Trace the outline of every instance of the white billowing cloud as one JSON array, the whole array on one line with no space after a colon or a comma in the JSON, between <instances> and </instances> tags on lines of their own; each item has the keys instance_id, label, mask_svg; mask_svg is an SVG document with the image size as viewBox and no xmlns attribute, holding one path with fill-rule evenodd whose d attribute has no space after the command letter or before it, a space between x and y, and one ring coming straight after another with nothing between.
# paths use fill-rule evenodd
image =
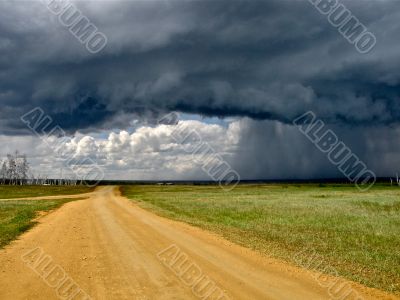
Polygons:
<instances>
[{"instance_id":1,"label":"white billowing cloud","mask_svg":"<svg viewBox=\"0 0 400 300\"><path fill-rule=\"evenodd\" d=\"M146 179L162 178L179 179L208 179L205 174L201 170L201 165L193 163L193 155L189 152L185 152L183 145L173 138L173 131L177 130L177 126L161 125L156 127L144 126L139 128L134 132L130 134L126 131L115 132L111 132L106 139L95 140L89 136L75 137L67 147L73 147L73 152L77 155L84 153L90 154L91 157L100 159L105 165L105 169L111 169L116 172L126 170L132 176L128 178L136 177L134 174L146 177ZM203 123L199 121L189 120L181 121L179 126L185 127L198 133L204 143L208 144L214 149L216 154L219 154L228 159L233 155L233 152L239 140L239 121L231 123L226 128L220 125Z\"/></svg>"},{"instance_id":2,"label":"white billowing cloud","mask_svg":"<svg viewBox=\"0 0 400 300\"><path fill-rule=\"evenodd\" d=\"M177 126L167 125L160 125L155 127L149 126L141 126L131 133L124 130L117 132L111 132L101 138L87 134L78 134L62 144L62 158L37 137L0 137L0 139L7 139L9 146L1 153L1 157L5 157L6 153L11 152L17 149L27 154L35 174L45 174L50 177L59 175L64 168L63 174L68 174L69 170L66 161L72 157L79 159L89 158L96 162L104 172L107 179L155 180L160 179L210 179L205 172L201 170L201 164L195 163L193 154L185 151L183 145L173 138L173 133ZM184 120L179 123L180 128L186 128L197 133L201 138L203 143L207 143L215 150L215 154L220 154L229 161L232 157L239 141L240 127L240 121L234 121L225 126L192 120ZM49 145L57 144L53 137Z\"/></svg>"},{"instance_id":3,"label":"white billowing cloud","mask_svg":"<svg viewBox=\"0 0 400 300\"><path fill-rule=\"evenodd\" d=\"M79 133L62 144L62 156L58 155L39 138L30 136L0 136L0 142L3 146L0 150L0 159L17 149L27 154L34 174L51 177L58 177L62 171L64 175L71 173L67 163L68 159L73 157L80 161L91 159L103 170L106 179L137 180L212 180L202 168L204 164L200 154L194 154L187 150L194 147L195 140L178 141L174 138L177 128L185 128L189 131L196 132L201 139L201 143L209 145L215 154L219 155L239 174L241 179L287 179L304 178L343 177L336 167L330 163L325 154L320 152L296 127L273 121L257 121L244 118L229 120L217 124L194 120L181 120L178 126L168 125L151 126L147 125L140 125L133 132L123 131L88 133ZM367 130L360 127L348 128L341 126L331 126L331 128L344 143L378 176L395 176L396 172L400 172L400 162L398 152L393 149L400 149L400 126L387 129L383 132L380 127ZM57 144L53 136L50 145Z\"/></svg>"}]
</instances>

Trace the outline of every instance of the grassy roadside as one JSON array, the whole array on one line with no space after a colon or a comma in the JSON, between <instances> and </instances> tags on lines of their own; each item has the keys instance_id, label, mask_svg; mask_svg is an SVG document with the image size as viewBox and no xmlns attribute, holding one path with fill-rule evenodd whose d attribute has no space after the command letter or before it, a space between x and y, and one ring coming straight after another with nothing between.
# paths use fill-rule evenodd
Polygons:
<instances>
[{"instance_id":1,"label":"grassy roadside","mask_svg":"<svg viewBox=\"0 0 400 300\"><path fill-rule=\"evenodd\" d=\"M0 201L0 248L5 246L24 232L32 227L37 223L33 220L39 215L39 212L49 211L57 208L68 202L78 200L80 199L59 199L55 200L16 200Z\"/></svg>"},{"instance_id":2,"label":"grassy roadside","mask_svg":"<svg viewBox=\"0 0 400 300\"><path fill-rule=\"evenodd\" d=\"M0 199L9 199L16 198L35 197L48 196L69 195L78 194L91 192L95 189L90 187L84 186L38 186L0 186Z\"/></svg>"},{"instance_id":3,"label":"grassy roadside","mask_svg":"<svg viewBox=\"0 0 400 300\"><path fill-rule=\"evenodd\" d=\"M323 259L319 269L332 268L340 275L368 286L400 294L400 188L381 185L377 185L367 192L359 192L355 187L347 185L313 185L240 185L230 192L225 192L217 186L125 186L121 188L124 195L138 202L141 206L164 216L189 223L217 233L234 242L270 255L296 264L295 257L306 260L310 252L303 250L312 249Z\"/></svg>"}]
</instances>

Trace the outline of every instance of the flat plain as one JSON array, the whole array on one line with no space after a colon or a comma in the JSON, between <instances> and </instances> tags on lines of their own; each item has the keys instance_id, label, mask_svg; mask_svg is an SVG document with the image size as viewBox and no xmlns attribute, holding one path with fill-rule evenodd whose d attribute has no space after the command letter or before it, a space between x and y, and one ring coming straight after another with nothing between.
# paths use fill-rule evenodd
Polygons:
<instances>
[{"instance_id":1,"label":"flat plain","mask_svg":"<svg viewBox=\"0 0 400 300\"><path fill-rule=\"evenodd\" d=\"M266 184L264 185L240 185L230 192L226 192L217 186L159 186L147 185L122 187L123 194L143 207L163 216L188 223L219 234L229 240L267 255L287 261L294 264L341 276L368 286L399 294L400 287L400 186L376 185L367 192L362 192L352 185L342 184ZM308 263L312 254L316 255L318 262Z\"/></svg>"},{"instance_id":2,"label":"flat plain","mask_svg":"<svg viewBox=\"0 0 400 300\"><path fill-rule=\"evenodd\" d=\"M100 299L197 299L201 298L230 299L373 299L398 299L399 273L399 188L378 185L365 194L348 185L270 185L240 185L230 192L225 192L217 186L159 185L106 186L72 191L71 186L57 192L51 187L26 187L34 193L25 192L26 197L21 197L20 187L10 187L6 193L7 199L0 200L0 223L3 239L0 251L0 299L55 299L58 294L67 300L74 297ZM75 289L63 287L65 277L75 282ZM197 277L188 276L187 265L197 268ZM43 258L50 259L50 266L41 264Z\"/></svg>"},{"instance_id":3,"label":"flat plain","mask_svg":"<svg viewBox=\"0 0 400 300\"><path fill-rule=\"evenodd\" d=\"M75 195L89 192L94 189L82 186L0 186L0 248L6 245L27 230L33 227L36 223L35 218L39 215L55 209L68 202L74 199L59 199L47 200L43 199L35 200L26 199L22 200L17 200L18 198L29 197L36 198L63 195ZM17 199L15 200L4 200L6 199Z\"/></svg>"}]
</instances>

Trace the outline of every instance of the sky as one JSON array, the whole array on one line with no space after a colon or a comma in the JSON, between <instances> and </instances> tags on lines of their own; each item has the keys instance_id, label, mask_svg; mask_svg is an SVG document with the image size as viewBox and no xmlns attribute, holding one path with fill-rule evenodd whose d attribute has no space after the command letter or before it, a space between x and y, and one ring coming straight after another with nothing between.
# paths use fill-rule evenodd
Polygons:
<instances>
[{"instance_id":1,"label":"sky","mask_svg":"<svg viewBox=\"0 0 400 300\"><path fill-rule=\"evenodd\" d=\"M340 177L344 175L327 158L292 122L299 116L310 110L378 176L393 176L400 171L400 42L400 6L396 0L345 0L341 2L350 13L357 18L376 39L376 45L366 53L362 53L309 0L174 0L128 1L112 0L60 2L58 9L51 0L2 0L0 8L0 158L17 149L27 155L34 173L53 177L68 172L67 156L88 158L102 168L106 179L158 180L209 180L209 176L183 145L173 138L174 125L159 124L158 120L168 113L178 112L181 125L193 130L244 179L290 179ZM68 137L62 156L22 121L21 117L37 107L52 120L51 127L59 126ZM72 32L74 17L86 17L96 29L100 49L80 40Z\"/></svg>"}]
</instances>

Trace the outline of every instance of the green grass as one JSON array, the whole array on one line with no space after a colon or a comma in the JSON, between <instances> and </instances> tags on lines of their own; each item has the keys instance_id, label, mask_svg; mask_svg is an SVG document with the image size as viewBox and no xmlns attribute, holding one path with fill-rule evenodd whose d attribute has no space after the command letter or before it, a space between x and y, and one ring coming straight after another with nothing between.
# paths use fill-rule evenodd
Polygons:
<instances>
[{"instance_id":1,"label":"green grass","mask_svg":"<svg viewBox=\"0 0 400 300\"><path fill-rule=\"evenodd\" d=\"M319 269L333 268L342 276L368 286L399 294L400 290L400 188L381 185L377 185L367 192L361 192L351 185L308 185L240 185L230 192L225 192L217 186L124 186L121 191L128 197L138 202L141 206L164 216L191 224L217 233L232 241L271 256L295 263L306 259L312 248L323 260Z\"/></svg>"},{"instance_id":2,"label":"green grass","mask_svg":"<svg viewBox=\"0 0 400 300\"><path fill-rule=\"evenodd\" d=\"M78 194L85 193L93 191L93 188L85 186L38 186L0 186L0 199L5 199L20 198L31 197L52 196L65 195Z\"/></svg>"},{"instance_id":3,"label":"green grass","mask_svg":"<svg viewBox=\"0 0 400 300\"><path fill-rule=\"evenodd\" d=\"M78 200L80 199L59 199L55 200L0 200L0 248L1 248L8 244L24 232L34 226L36 223L34 219L39 215L39 212L49 211L57 208L68 202Z\"/></svg>"},{"instance_id":4,"label":"green grass","mask_svg":"<svg viewBox=\"0 0 400 300\"><path fill-rule=\"evenodd\" d=\"M85 186L0 186L0 249L2 248L21 234L36 224L34 220L37 217L39 212L52 210L59 207L65 203L70 201L79 200L77 199L37 200L10 200L2 201L1 199L5 199L52 196L79 194L93 191L93 188Z\"/></svg>"}]
</instances>

